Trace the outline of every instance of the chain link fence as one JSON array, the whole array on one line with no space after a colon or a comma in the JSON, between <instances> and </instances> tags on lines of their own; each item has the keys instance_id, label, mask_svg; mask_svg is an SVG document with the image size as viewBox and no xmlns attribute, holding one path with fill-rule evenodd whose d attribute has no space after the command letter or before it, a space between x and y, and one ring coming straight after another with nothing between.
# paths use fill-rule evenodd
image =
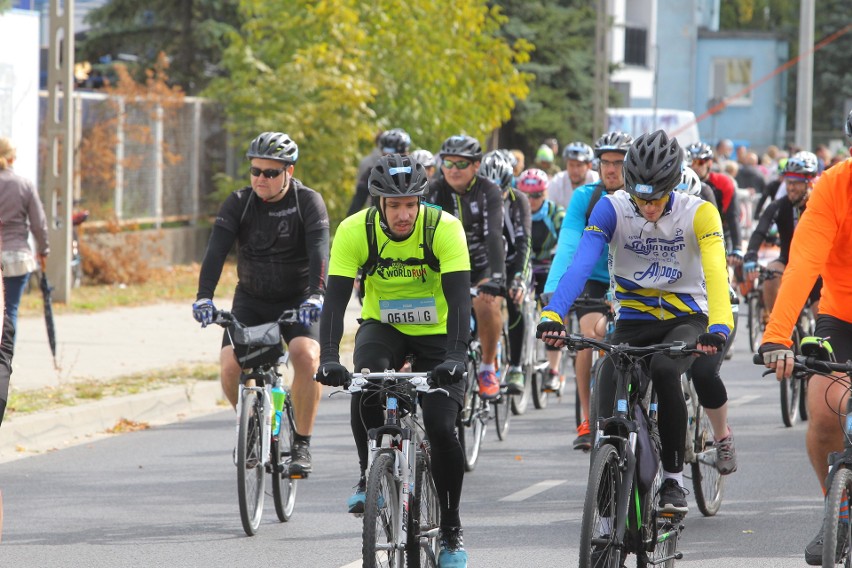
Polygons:
<instances>
[{"instance_id":1,"label":"chain link fence","mask_svg":"<svg viewBox=\"0 0 852 568\"><path fill-rule=\"evenodd\" d=\"M130 100L98 93L74 92L78 121L74 195L79 207L90 211L88 224L96 226L113 222L156 226L194 225L199 218L213 214L218 204L209 199L215 190L214 175L226 170L228 147L224 123L224 113L218 105L200 98L186 97L170 103ZM42 169L49 166L44 118L47 111L47 92L40 92L40 162Z\"/></svg>"}]
</instances>

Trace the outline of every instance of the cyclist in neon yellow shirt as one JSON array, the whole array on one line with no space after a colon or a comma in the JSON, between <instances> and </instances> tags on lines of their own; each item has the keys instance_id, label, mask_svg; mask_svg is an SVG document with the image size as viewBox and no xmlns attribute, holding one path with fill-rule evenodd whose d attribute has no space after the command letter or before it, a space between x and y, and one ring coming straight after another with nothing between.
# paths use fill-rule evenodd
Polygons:
<instances>
[{"instance_id":1,"label":"cyclist in neon yellow shirt","mask_svg":"<svg viewBox=\"0 0 852 568\"><path fill-rule=\"evenodd\" d=\"M370 173L369 190L379 205L346 218L337 229L331 251L327 291L320 326L321 362L315 379L328 386L344 386L350 379L349 371L339 363L339 346L343 330L343 318L359 268L365 273L361 326L355 336L354 369L386 370L402 368L408 355L414 355L413 371L433 371L433 381L450 394L430 393L422 397L424 425L431 445L433 472L441 509L441 546L438 567L465 568L468 556L463 547L459 508L464 470L464 455L455 433L455 424L462 406L467 345L470 335L470 264L465 233L461 222L451 215L421 201L428 185L424 166L406 156L393 154L382 157ZM368 459L367 431L384 423L383 410L376 396L357 394L352 396L351 425L359 456L361 478L347 505L350 513L361 513L364 509L365 476Z\"/></svg>"}]
</instances>

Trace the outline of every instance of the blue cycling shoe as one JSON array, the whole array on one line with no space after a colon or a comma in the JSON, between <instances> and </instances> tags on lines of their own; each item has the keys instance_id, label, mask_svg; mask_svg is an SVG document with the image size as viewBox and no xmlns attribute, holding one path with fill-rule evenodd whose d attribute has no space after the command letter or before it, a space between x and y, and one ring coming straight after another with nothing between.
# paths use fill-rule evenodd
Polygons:
<instances>
[{"instance_id":1,"label":"blue cycling shoe","mask_svg":"<svg viewBox=\"0 0 852 568\"><path fill-rule=\"evenodd\" d=\"M438 568L467 568L467 561L468 557L463 545L463 533L461 527L441 528L440 541L440 550L438 558Z\"/></svg>"},{"instance_id":2,"label":"blue cycling shoe","mask_svg":"<svg viewBox=\"0 0 852 568\"><path fill-rule=\"evenodd\" d=\"M352 514L360 515L364 513L365 505L366 479L362 475L355 487L355 492L348 498L347 503L348 512Z\"/></svg>"}]
</instances>

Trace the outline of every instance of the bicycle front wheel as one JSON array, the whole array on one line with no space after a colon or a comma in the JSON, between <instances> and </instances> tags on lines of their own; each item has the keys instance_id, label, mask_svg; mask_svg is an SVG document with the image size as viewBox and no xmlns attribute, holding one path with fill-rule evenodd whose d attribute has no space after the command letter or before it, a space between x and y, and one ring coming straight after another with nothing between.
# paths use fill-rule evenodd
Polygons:
<instances>
[{"instance_id":1,"label":"bicycle front wheel","mask_svg":"<svg viewBox=\"0 0 852 568\"><path fill-rule=\"evenodd\" d=\"M431 464L426 443L418 453L416 465L415 489L411 497L408 532L408 542L406 552L408 568L436 568L439 549L440 508L436 490L431 472Z\"/></svg>"},{"instance_id":2,"label":"bicycle front wheel","mask_svg":"<svg viewBox=\"0 0 852 568\"><path fill-rule=\"evenodd\" d=\"M694 445L695 459L691 464L694 496L699 509L704 516L714 516L721 506L724 482L724 478L716 467L716 450L713 435L712 426L702 406L696 406L693 441Z\"/></svg>"},{"instance_id":3,"label":"bicycle front wheel","mask_svg":"<svg viewBox=\"0 0 852 568\"><path fill-rule=\"evenodd\" d=\"M289 477L288 461L290 457L293 439L294 427L291 402L289 396L282 411L280 431L277 439L273 439L271 452L273 457L272 490L276 513L281 522L286 522L292 516L295 506L297 487L297 480Z\"/></svg>"},{"instance_id":4,"label":"bicycle front wheel","mask_svg":"<svg viewBox=\"0 0 852 568\"><path fill-rule=\"evenodd\" d=\"M596 451L590 468L583 513L581 532L579 565L583 567L598 568L617 568L622 566L622 546L614 540L618 493L617 489L621 484L621 475L618 450L610 444L605 444Z\"/></svg>"},{"instance_id":5,"label":"bicycle front wheel","mask_svg":"<svg viewBox=\"0 0 852 568\"><path fill-rule=\"evenodd\" d=\"M262 451L262 416L260 402L256 392L246 389L243 395L240 418L237 459L238 495L241 520L244 530L248 536L252 536L256 533L261 520L264 498L265 472Z\"/></svg>"},{"instance_id":6,"label":"bicycle front wheel","mask_svg":"<svg viewBox=\"0 0 852 568\"><path fill-rule=\"evenodd\" d=\"M848 517L844 520L840 518L841 510L841 505L848 503L848 499L852 496L852 470L842 467L836 471L826 497L823 527L824 541L822 567L833 567L845 558L845 566L849 567L852 560L849 555L850 531L850 525ZM838 556L836 544L839 540L844 542Z\"/></svg>"},{"instance_id":7,"label":"bicycle front wheel","mask_svg":"<svg viewBox=\"0 0 852 568\"><path fill-rule=\"evenodd\" d=\"M477 379L476 366L473 361L468 361L466 387L464 397L464 405L457 421L458 438L465 455L465 470L469 472L474 470L478 457L484 432L484 424L482 419L483 407L483 402L479 396Z\"/></svg>"},{"instance_id":8,"label":"bicycle front wheel","mask_svg":"<svg viewBox=\"0 0 852 568\"><path fill-rule=\"evenodd\" d=\"M362 551L364 568L400 568L403 564L403 549L398 541L400 536L399 531L400 526L399 495L397 484L394 478L394 456L389 451L376 457L370 469L366 487Z\"/></svg>"}]
</instances>

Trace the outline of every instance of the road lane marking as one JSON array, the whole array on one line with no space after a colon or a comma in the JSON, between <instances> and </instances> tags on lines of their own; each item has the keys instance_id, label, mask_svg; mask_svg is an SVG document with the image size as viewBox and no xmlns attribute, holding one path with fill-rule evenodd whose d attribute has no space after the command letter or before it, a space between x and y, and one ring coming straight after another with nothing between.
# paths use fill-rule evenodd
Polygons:
<instances>
[{"instance_id":1,"label":"road lane marking","mask_svg":"<svg viewBox=\"0 0 852 568\"><path fill-rule=\"evenodd\" d=\"M341 567L342 568L360 568L363 564L362 565L362 560L359 560L352 562Z\"/></svg>"},{"instance_id":2,"label":"road lane marking","mask_svg":"<svg viewBox=\"0 0 852 568\"><path fill-rule=\"evenodd\" d=\"M734 407L743 405L753 401L762 397L759 395L747 395L728 401L728 407Z\"/></svg>"},{"instance_id":3,"label":"road lane marking","mask_svg":"<svg viewBox=\"0 0 852 568\"><path fill-rule=\"evenodd\" d=\"M566 480L545 480L532 485L515 493L514 493L498 500L502 502L515 502L522 501L559 485L566 483Z\"/></svg>"}]
</instances>

